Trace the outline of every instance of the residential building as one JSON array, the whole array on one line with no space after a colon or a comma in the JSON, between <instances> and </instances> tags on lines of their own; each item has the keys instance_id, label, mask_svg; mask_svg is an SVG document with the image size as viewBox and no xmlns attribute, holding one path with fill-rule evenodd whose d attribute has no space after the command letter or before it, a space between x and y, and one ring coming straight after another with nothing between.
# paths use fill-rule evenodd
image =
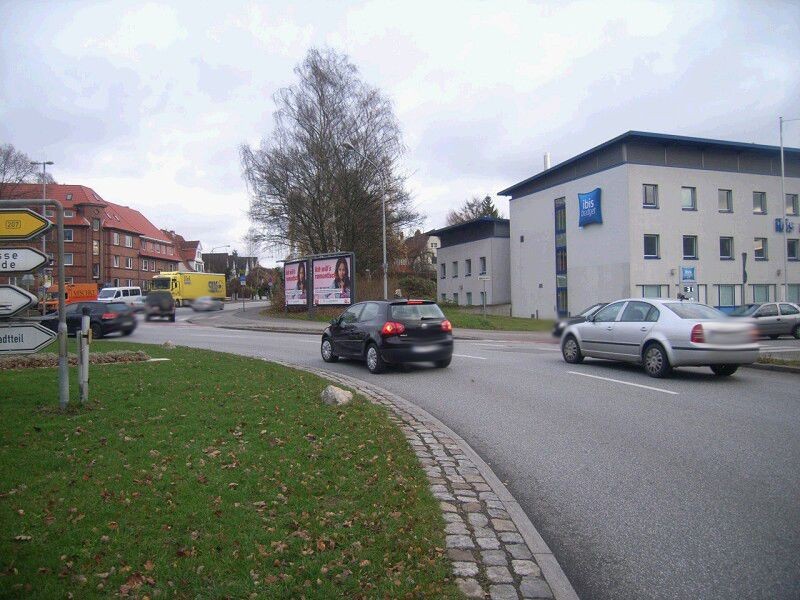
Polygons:
<instances>
[{"instance_id":1,"label":"residential building","mask_svg":"<svg viewBox=\"0 0 800 600\"><path fill-rule=\"evenodd\" d=\"M196 240L190 241L185 240L181 235L177 234L172 230L162 230L163 233L169 237L177 250L180 260L177 271L186 272L204 272L205 270L202 258L202 249L200 241Z\"/></svg>"},{"instance_id":2,"label":"residential building","mask_svg":"<svg viewBox=\"0 0 800 600\"><path fill-rule=\"evenodd\" d=\"M676 297L679 292L708 304L723 307L749 302L781 299L800 300L800 264L798 260L800 172L800 149L785 148L785 197L781 193L779 147L679 136L630 131L499 192L510 197L510 260L512 313L516 316L549 318L575 313L597 301L608 301L623 297ZM784 251L788 254L788 290L784 288Z\"/></svg>"}]
</instances>

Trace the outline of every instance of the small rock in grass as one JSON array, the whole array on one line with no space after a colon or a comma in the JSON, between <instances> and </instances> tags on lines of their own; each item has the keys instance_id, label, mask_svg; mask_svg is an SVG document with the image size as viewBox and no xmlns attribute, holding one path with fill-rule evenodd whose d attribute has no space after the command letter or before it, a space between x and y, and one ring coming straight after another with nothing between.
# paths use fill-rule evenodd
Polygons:
<instances>
[{"instance_id":1,"label":"small rock in grass","mask_svg":"<svg viewBox=\"0 0 800 600\"><path fill-rule=\"evenodd\" d=\"M350 403L353 397L352 392L340 388L329 384L323 391L321 395L321 398L324 404L329 405L344 405Z\"/></svg>"}]
</instances>

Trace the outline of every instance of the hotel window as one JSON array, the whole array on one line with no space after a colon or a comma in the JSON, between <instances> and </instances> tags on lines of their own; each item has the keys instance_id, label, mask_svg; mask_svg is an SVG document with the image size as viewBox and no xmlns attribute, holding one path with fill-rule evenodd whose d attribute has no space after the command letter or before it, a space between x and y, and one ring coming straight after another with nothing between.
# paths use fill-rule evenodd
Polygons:
<instances>
[{"instance_id":1,"label":"hotel window","mask_svg":"<svg viewBox=\"0 0 800 600\"><path fill-rule=\"evenodd\" d=\"M73 240L73 230L71 229L64 229L64 241L67 242L72 242Z\"/></svg>"},{"instance_id":2,"label":"hotel window","mask_svg":"<svg viewBox=\"0 0 800 600\"><path fill-rule=\"evenodd\" d=\"M648 208L658 208L658 186L654 184L643 184L643 207Z\"/></svg>"},{"instance_id":3,"label":"hotel window","mask_svg":"<svg viewBox=\"0 0 800 600\"><path fill-rule=\"evenodd\" d=\"M659 258L659 235L655 234L645 234L643 239L644 241L644 257L652 259L655 258Z\"/></svg>"},{"instance_id":4,"label":"hotel window","mask_svg":"<svg viewBox=\"0 0 800 600\"><path fill-rule=\"evenodd\" d=\"M719 212L733 212L732 195L732 190L724 189L718 189L718 204Z\"/></svg>"},{"instance_id":5,"label":"hotel window","mask_svg":"<svg viewBox=\"0 0 800 600\"><path fill-rule=\"evenodd\" d=\"M458 262L453 260L452 265L452 273L451 277L453 278L457 278L458 276Z\"/></svg>"},{"instance_id":6,"label":"hotel window","mask_svg":"<svg viewBox=\"0 0 800 600\"><path fill-rule=\"evenodd\" d=\"M733 260L733 237L720 237L720 260Z\"/></svg>"},{"instance_id":7,"label":"hotel window","mask_svg":"<svg viewBox=\"0 0 800 600\"><path fill-rule=\"evenodd\" d=\"M787 256L788 260L796 261L800 259L798 255L798 248L800 240L796 239L787 239Z\"/></svg>"},{"instance_id":8,"label":"hotel window","mask_svg":"<svg viewBox=\"0 0 800 600\"><path fill-rule=\"evenodd\" d=\"M113 261L113 266L115 267L119 267L119 256L115 255L112 257Z\"/></svg>"},{"instance_id":9,"label":"hotel window","mask_svg":"<svg viewBox=\"0 0 800 600\"><path fill-rule=\"evenodd\" d=\"M642 298L661 298L661 285L642 285Z\"/></svg>"},{"instance_id":10,"label":"hotel window","mask_svg":"<svg viewBox=\"0 0 800 600\"><path fill-rule=\"evenodd\" d=\"M470 277L472 273L471 264L471 259L466 259L465 262L465 277Z\"/></svg>"},{"instance_id":11,"label":"hotel window","mask_svg":"<svg viewBox=\"0 0 800 600\"><path fill-rule=\"evenodd\" d=\"M125 246L129 248L133 248L133 240L132 236L128 235L125 235Z\"/></svg>"},{"instance_id":12,"label":"hotel window","mask_svg":"<svg viewBox=\"0 0 800 600\"><path fill-rule=\"evenodd\" d=\"M440 278L442 279L446 278L446 265L445 263L441 263L440 266Z\"/></svg>"},{"instance_id":13,"label":"hotel window","mask_svg":"<svg viewBox=\"0 0 800 600\"><path fill-rule=\"evenodd\" d=\"M768 260L768 253L767 238L754 238L754 256L755 260Z\"/></svg>"},{"instance_id":14,"label":"hotel window","mask_svg":"<svg viewBox=\"0 0 800 600\"><path fill-rule=\"evenodd\" d=\"M482 307L485 303L485 292L481 291L480 294L480 303Z\"/></svg>"},{"instance_id":15,"label":"hotel window","mask_svg":"<svg viewBox=\"0 0 800 600\"><path fill-rule=\"evenodd\" d=\"M472 293L470 292L466 292L466 304L469 306L473 305L472 304Z\"/></svg>"},{"instance_id":16,"label":"hotel window","mask_svg":"<svg viewBox=\"0 0 800 600\"><path fill-rule=\"evenodd\" d=\"M118 232L113 232L112 235L112 241L113 245L120 245L120 236Z\"/></svg>"},{"instance_id":17,"label":"hotel window","mask_svg":"<svg viewBox=\"0 0 800 600\"><path fill-rule=\"evenodd\" d=\"M760 214L767 215L766 193L764 192L753 192L753 214Z\"/></svg>"},{"instance_id":18,"label":"hotel window","mask_svg":"<svg viewBox=\"0 0 800 600\"><path fill-rule=\"evenodd\" d=\"M453 295L453 303L457 305L459 304L459 297L458 293L454 292Z\"/></svg>"},{"instance_id":19,"label":"hotel window","mask_svg":"<svg viewBox=\"0 0 800 600\"><path fill-rule=\"evenodd\" d=\"M683 259L698 259L697 250L697 236L687 235L683 235Z\"/></svg>"},{"instance_id":20,"label":"hotel window","mask_svg":"<svg viewBox=\"0 0 800 600\"><path fill-rule=\"evenodd\" d=\"M481 275L485 275L487 271L486 268L486 257L480 257L479 260L479 274Z\"/></svg>"},{"instance_id":21,"label":"hotel window","mask_svg":"<svg viewBox=\"0 0 800 600\"><path fill-rule=\"evenodd\" d=\"M443 303L447 301L446 293L441 293L441 302L443 302Z\"/></svg>"},{"instance_id":22,"label":"hotel window","mask_svg":"<svg viewBox=\"0 0 800 600\"><path fill-rule=\"evenodd\" d=\"M99 256L100 252L100 244L99 240L93 240L92 243L92 252L93 256Z\"/></svg>"},{"instance_id":23,"label":"hotel window","mask_svg":"<svg viewBox=\"0 0 800 600\"><path fill-rule=\"evenodd\" d=\"M788 301L793 302L797 304L800 303L800 284L789 284L788 288L787 299Z\"/></svg>"},{"instance_id":24,"label":"hotel window","mask_svg":"<svg viewBox=\"0 0 800 600\"><path fill-rule=\"evenodd\" d=\"M73 265L73 253L64 253L64 264L65 266L69 266Z\"/></svg>"},{"instance_id":25,"label":"hotel window","mask_svg":"<svg viewBox=\"0 0 800 600\"><path fill-rule=\"evenodd\" d=\"M735 306L735 285L729 284L719 284L719 306Z\"/></svg>"},{"instance_id":26,"label":"hotel window","mask_svg":"<svg viewBox=\"0 0 800 600\"><path fill-rule=\"evenodd\" d=\"M692 187L681 187L682 199L682 210L690 210L692 211L697 210L696 193L696 188Z\"/></svg>"},{"instance_id":27,"label":"hotel window","mask_svg":"<svg viewBox=\"0 0 800 600\"><path fill-rule=\"evenodd\" d=\"M64 212L64 218L74 218L75 214L74 210L69 209L65 209Z\"/></svg>"},{"instance_id":28,"label":"hotel window","mask_svg":"<svg viewBox=\"0 0 800 600\"><path fill-rule=\"evenodd\" d=\"M770 302L769 285L767 284L755 284L752 286L753 294L753 302Z\"/></svg>"},{"instance_id":29,"label":"hotel window","mask_svg":"<svg viewBox=\"0 0 800 600\"><path fill-rule=\"evenodd\" d=\"M126 257L126 261L125 268L128 269L132 269L133 267L133 259L130 257Z\"/></svg>"},{"instance_id":30,"label":"hotel window","mask_svg":"<svg viewBox=\"0 0 800 600\"><path fill-rule=\"evenodd\" d=\"M798 194L786 194L786 216L800 216L800 208L798 205Z\"/></svg>"},{"instance_id":31,"label":"hotel window","mask_svg":"<svg viewBox=\"0 0 800 600\"><path fill-rule=\"evenodd\" d=\"M93 218L92 221L92 230L95 231L99 231L100 227L100 220L97 218Z\"/></svg>"}]
</instances>

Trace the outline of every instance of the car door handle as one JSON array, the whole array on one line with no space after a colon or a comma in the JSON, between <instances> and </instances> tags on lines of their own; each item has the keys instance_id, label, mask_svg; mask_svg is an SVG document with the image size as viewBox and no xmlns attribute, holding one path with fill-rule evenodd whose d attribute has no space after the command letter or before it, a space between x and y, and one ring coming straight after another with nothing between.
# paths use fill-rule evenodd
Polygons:
<instances>
[{"instance_id":1,"label":"car door handle","mask_svg":"<svg viewBox=\"0 0 800 600\"><path fill-rule=\"evenodd\" d=\"M644 332L648 331L649 328L647 327L642 327L641 326L640 331Z\"/></svg>"},{"instance_id":2,"label":"car door handle","mask_svg":"<svg viewBox=\"0 0 800 600\"><path fill-rule=\"evenodd\" d=\"M607 326L606 329L610 331L614 329L613 328L612 326Z\"/></svg>"}]
</instances>

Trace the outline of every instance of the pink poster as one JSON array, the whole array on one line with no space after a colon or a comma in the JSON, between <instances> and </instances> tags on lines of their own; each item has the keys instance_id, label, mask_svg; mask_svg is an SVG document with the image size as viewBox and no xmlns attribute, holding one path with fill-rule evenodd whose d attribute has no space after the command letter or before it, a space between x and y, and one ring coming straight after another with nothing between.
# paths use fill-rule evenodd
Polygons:
<instances>
[{"instance_id":1,"label":"pink poster","mask_svg":"<svg viewBox=\"0 0 800 600\"><path fill-rule=\"evenodd\" d=\"M314 292L314 304L319 305L348 305L352 303L352 272L351 255L331 258L313 260Z\"/></svg>"},{"instance_id":2,"label":"pink poster","mask_svg":"<svg viewBox=\"0 0 800 600\"><path fill-rule=\"evenodd\" d=\"M287 306L292 305L307 305L307 261L299 261L301 262L286 263L284 267L285 289L285 301Z\"/></svg>"}]
</instances>

